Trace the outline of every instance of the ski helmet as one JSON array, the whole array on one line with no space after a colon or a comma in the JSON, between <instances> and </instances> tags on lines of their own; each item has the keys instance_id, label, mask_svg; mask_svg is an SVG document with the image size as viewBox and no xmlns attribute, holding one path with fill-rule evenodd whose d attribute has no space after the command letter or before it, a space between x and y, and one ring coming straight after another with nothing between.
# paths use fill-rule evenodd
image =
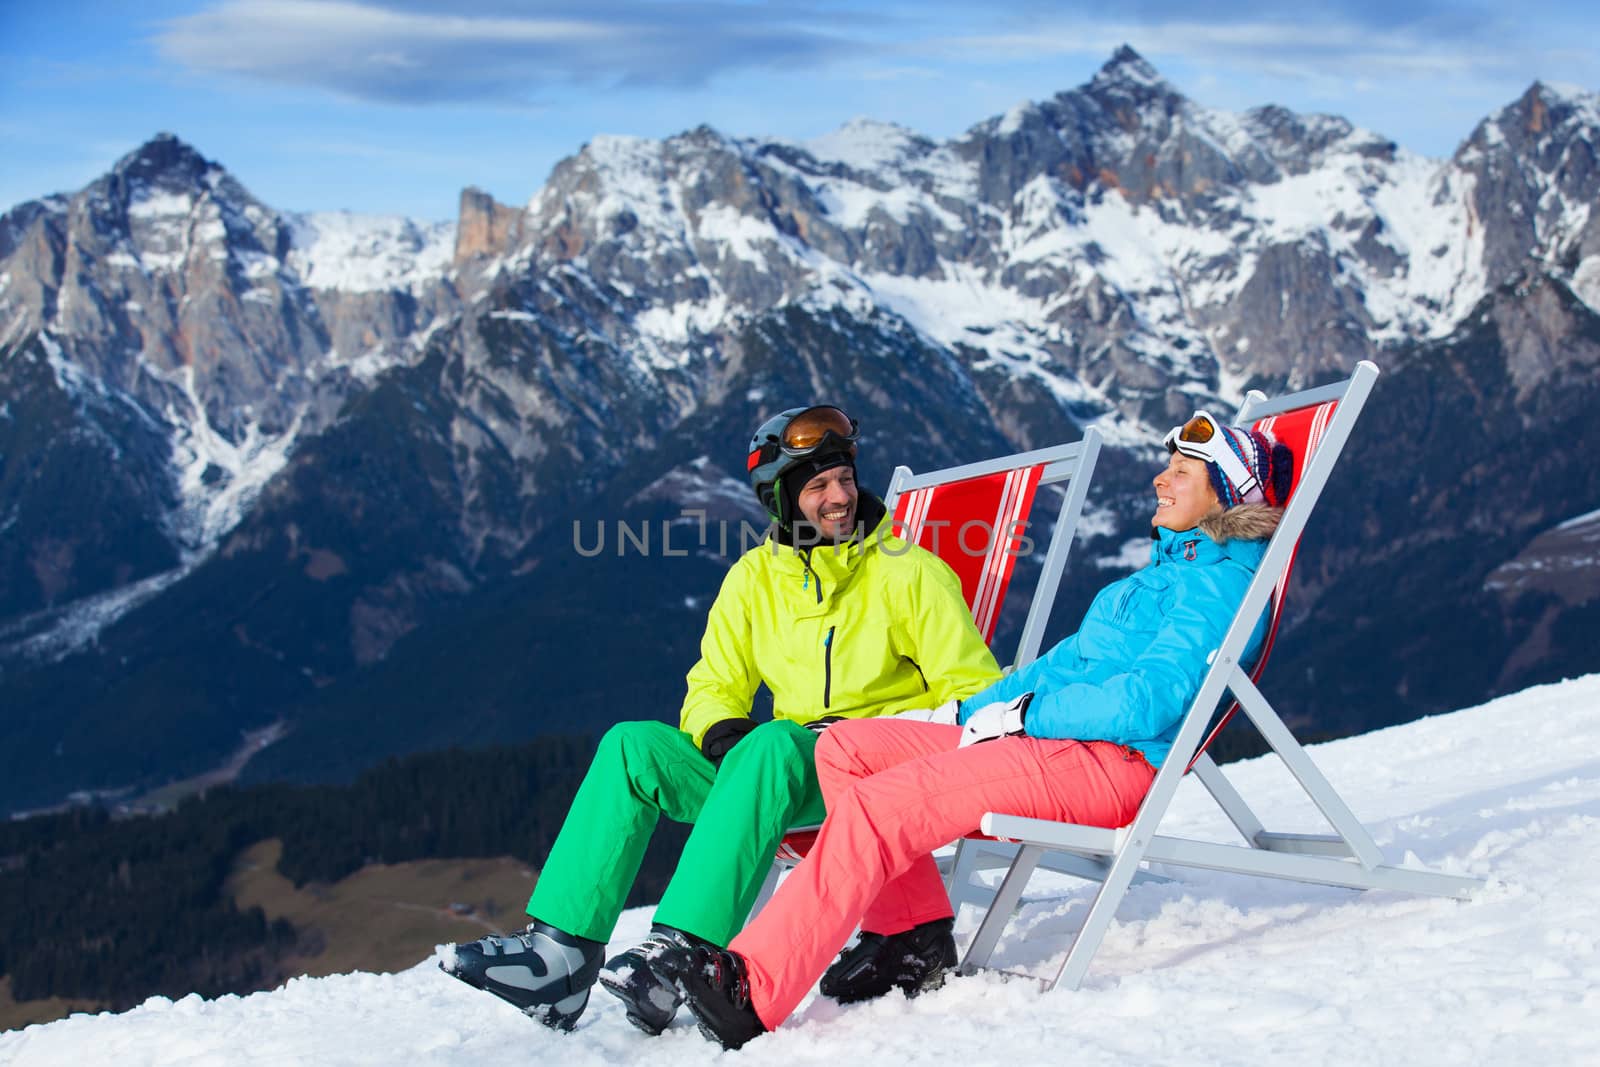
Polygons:
<instances>
[{"instance_id":1,"label":"ski helmet","mask_svg":"<svg viewBox=\"0 0 1600 1067\"><path fill-rule=\"evenodd\" d=\"M853 464L859 432L858 423L839 408L831 405L817 405L812 407L787 409L765 420L752 436L747 457L747 468L752 486L758 499L779 525L787 528L793 516L785 513L789 495L783 491L782 480L786 474L802 466L807 467L809 477L820 471L845 463Z\"/></svg>"}]
</instances>

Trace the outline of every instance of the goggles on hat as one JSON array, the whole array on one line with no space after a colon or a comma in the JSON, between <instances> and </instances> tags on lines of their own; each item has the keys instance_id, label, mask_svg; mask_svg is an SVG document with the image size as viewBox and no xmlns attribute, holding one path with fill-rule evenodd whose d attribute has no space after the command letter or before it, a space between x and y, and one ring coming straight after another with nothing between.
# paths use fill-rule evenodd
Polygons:
<instances>
[{"instance_id":1,"label":"goggles on hat","mask_svg":"<svg viewBox=\"0 0 1600 1067\"><path fill-rule=\"evenodd\" d=\"M1196 412L1186 423L1169 431L1164 441L1169 453L1176 451L1205 462L1216 464L1243 500L1258 502L1265 498L1258 480L1234 449L1227 433L1223 432L1222 425L1206 412L1202 410Z\"/></svg>"}]
</instances>

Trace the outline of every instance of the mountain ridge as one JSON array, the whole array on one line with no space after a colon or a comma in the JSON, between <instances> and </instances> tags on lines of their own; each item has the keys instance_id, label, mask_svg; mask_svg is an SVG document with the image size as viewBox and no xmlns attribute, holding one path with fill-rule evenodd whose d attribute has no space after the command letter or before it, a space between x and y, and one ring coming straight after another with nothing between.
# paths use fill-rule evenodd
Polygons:
<instances>
[{"instance_id":1,"label":"mountain ridge","mask_svg":"<svg viewBox=\"0 0 1600 1067\"><path fill-rule=\"evenodd\" d=\"M730 137L703 126L660 141L600 136L560 163L522 209L466 190L457 224L275 212L177 137L156 137L83 192L19 205L0 219L0 531L0 692L29 708L10 725L19 775L43 783L55 769L30 755L83 746L63 731L145 704L183 707L184 755L159 768L102 745L74 785L188 771L232 748L240 733L336 695L465 608L510 581L532 598L625 599L638 576L622 566L574 581L567 523L576 518L660 519L667 500L636 495L669 472L709 493L732 478L746 434L774 404L831 396L862 416L867 484L880 484L894 462L945 465L1076 438L1091 423L1109 439L1078 558L1117 557L1141 533L1153 436L1200 404L1225 410L1249 388L1288 389L1340 377L1356 359L1451 366L1452 336L1485 307L1501 306L1487 358L1515 395L1513 425L1523 425L1552 388L1584 390L1561 354L1600 300L1600 221L1585 208L1600 194L1600 98L1536 85L1475 128L1451 160L1427 161L1341 119L1264 106L1236 116L1194 104L1129 48L1082 86L982 121L946 142L866 121L806 144ZM647 613L617 655L675 680L692 645L651 644ZM1356 532L1353 546L1410 543L1402 504ZM1306 614L1354 567L1347 546L1325 546L1338 563L1306 591ZM705 595L714 571L657 583L672 604ZM1429 435L1428 478L1459 478L1446 436ZM1069 574L1064 614L1112 574L1089 567ZM1557 499L1593 491L1579 475L1541 481ZM513 722L516 704L505 694L482 706L484 721ZM45 695L45 679L62 680L90 717ZM557 637L540 658L581 663L550 618ZM550 667L599 707L601 685ZM1452 401L1466 419L1490 410L1482 398ZM384 742L364 737L349 758L375 758ZM672 710L609 707L593 720ZM297 751L293 733L262 765ZM1528 522L1560 522L1541 501ZM683 628L665 605L652 625ZM1491 502L1463 502L1475 523Z\"/></svg>"}]
</instances>

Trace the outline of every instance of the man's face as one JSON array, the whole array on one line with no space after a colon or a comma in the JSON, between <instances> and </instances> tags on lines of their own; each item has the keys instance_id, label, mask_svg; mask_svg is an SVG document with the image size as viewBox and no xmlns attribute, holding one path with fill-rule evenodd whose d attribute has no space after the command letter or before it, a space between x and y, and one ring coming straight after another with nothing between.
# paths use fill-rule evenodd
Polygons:
<instances>
[{"instance_id":1,"label":"man's face","mask_svg":"<svg viewBox=\"0 0 1600 1067\"><path fill-rule=\"evenodd\" d=\"M798 494L798 505L804 519L817 529L822 539L834 542L846 541L854 532L858 492L852 466L844 465L821 472L809 480Z\"/></svg>"}]
</instances>

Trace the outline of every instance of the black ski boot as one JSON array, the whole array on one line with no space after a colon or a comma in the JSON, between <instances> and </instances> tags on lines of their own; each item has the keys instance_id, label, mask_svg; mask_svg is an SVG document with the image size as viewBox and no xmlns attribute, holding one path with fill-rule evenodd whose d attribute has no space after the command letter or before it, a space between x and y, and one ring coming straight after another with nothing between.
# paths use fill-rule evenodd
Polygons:
<instances>
[{"instance_id":1,"label":"black ski boot","mask_svg":"<svg viewBox=\"0 0 1600 1067\"><path fill-rule=\"evenodd\" d=\"M486 937L472 943L454 946L454 959L440 961L440 969L470 985L500 997L545 1025L561 1031L571 1031L584 1010L602 960L603 943L580 938L536 920L521 934Z\"/></svg>"},{"instance_id":2,"label":"black ski boot","mask_svg":"<svg viewBox=\"0 0 1600 1067\"><path fill-rule=\"evenodd\" d=\"M851 1003L881 996L899 987L909 997L942 985L946 971L954 967L957 961L953 933L953 918L947 918L923 923L903 932L887 935L863 931L855 945L845 950L823 975L819 988L822 993L842 1003Z\"/></svg>"},{"instance_id":3,"label":"black ski boot","mask_svg":"<svg viewBox=\"0 0 1600 1067\"><path fill-rule=\"evenodd\" d=\"M649 966L661 978L674 984L698 1022L703 1035L726 1049L738 1049L755 1037L767 1031L750 1003L748 977L743 959L735 953L706 944L688 947L671 947L654 959Z\"/></svg>"},{"instance_id":4,"label":"black ski boot","mask_svg":"<svg viewBox=\"0 0 1600 1067\"><path fill-rule=\"evenodd\" d=\"M625 1003L627 1020L648 1035L657 1036L669 1025L683 998L673 982L664 980L651 969L650 964L668 950L674 948L689 949L699 946L714 947L691 934L660 924L653 924L650 935L641 943L611 958L599 973L600 985Z\"/></svg>"}]
</instances>

